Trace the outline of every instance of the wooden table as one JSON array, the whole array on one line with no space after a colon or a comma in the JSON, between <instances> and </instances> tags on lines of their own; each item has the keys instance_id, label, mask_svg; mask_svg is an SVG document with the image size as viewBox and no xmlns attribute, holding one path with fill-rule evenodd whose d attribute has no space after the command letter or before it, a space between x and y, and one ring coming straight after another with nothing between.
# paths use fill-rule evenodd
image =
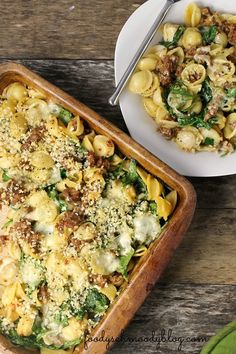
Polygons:
<instances>
[{"instance_id":1,"label":"wooden table","mask_svg":"<svg viewBox=\"0 0 236 354\"><path fill-rule=\"evenodd\" d=\"M162 278L123 335L126 342L117 343L109 353L153 353L162 354L186 353L198 354L203 343L194 342L195 337L203 336L208 338L223 326L235 318L236 308L236 263L235 259L236 249L236 177L230 176L217 178L191 178L192 182L196 188L198 196L198 205L193 223L182 244ZM55 1L41 0L11 0L13 1L1 0L0 5L1 18L0 25L1 40L0 51L0 62L11 60L22 63L94 109L125 131L127 131L120 110L109 106L107 100L113 89L114 82L113 57L116 39L122 26L131 13L144 2L140 0L59 0ZM162 332L163 341L159 344L151 341L145 342L143 337L151 337L153 331L157 337ZM179 344L174 342L178 336L184 339L182 351L178 351ZM173 330L168 342L164 331Z\"/></svg>"}]
</instances>

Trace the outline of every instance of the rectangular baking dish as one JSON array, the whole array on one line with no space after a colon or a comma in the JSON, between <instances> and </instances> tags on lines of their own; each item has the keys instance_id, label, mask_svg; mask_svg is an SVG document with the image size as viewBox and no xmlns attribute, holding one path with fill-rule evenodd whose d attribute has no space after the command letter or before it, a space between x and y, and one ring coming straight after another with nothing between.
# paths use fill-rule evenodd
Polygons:
<instances>
[{"instance_id":1,"label":"rectangular baking dish","mask_svg":"<svg viewBox=\"0 0 236 354\"><path fill-rule=\"evenodd\" d=\"M23 66L15 63L8 63L0 65L0 93L8 85L13 82L18 81L40 90L50 99L66 108L76 115L80 115L97 133L109 136L116 144L124 155L131 157L138 161L148 172L161 179L178 193L178 203L175 211L167 225L163 231L161 237L152 244L146 253L137 264L132 272L129 283L113 304L104 318L91 334L91 338L117 338L121 332L128 324L151 290L155 283L160 277L174 252L180 243L192 219L196 203L196 195L193 187L185 178L181 176L134 141L127 135L86 106ZM86 346L83 343L73 352L79 354L101 354L106 352L107 348L107 344L105 340L95 341L87 341ZM29 354L33 351L15 347L2 336L0 336L0 351L9 354ZM34 350L33 352L37 353L40 351Z\"/></svg>"}]
</instances>

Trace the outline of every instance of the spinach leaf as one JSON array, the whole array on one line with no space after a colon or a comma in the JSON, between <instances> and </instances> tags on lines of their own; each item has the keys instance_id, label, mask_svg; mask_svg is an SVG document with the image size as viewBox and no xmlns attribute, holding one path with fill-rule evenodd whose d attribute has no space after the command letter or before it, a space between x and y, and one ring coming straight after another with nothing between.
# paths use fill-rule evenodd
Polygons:
<instances>
[{"instance_id":1,"label":"spinach leaf","mask_svg":"<svg viewBox=\"0 0 236 354\"><path fill-rule=\"evenodd\" d=\"M178 96L182 96L186 98L187 99L191 99L193 98L193 94L189 92L186 86L179 80L178 80L171 86L170 91L173 95L174 94Z\"/></svg>"},{"instance_id":2,"label":"spinach leaf","mask_svg":"<svg viewBox=\"0 0 236 354\"><path fill-rule=\"evenodd\" d=\"M209 103L212 99L213 97L212 90L211 88L208 80L205 80L203 83L201 92L201 96L205 102L205 103Z\"/></svg>"},{"instance_id":3,"label":"spinach leaf","mask_svg":"<svg viewBox=\"0 0 236 354\"><path fill-rule=\"evenodd\" d=\"M188 125L191 126L198 128L202 128L211 129L213 125L217 122L217 119L214 117L210 118L207 122L205 121L204 120L204 115L201 114L199 115L184 116L178 117L178 122L181 127L188 126Z\"/></svg>"},{"instance_id":4,"label":"spinach leaf","mask_svg":"<svg viewBox=\"0 0 236 354\"><path fill-rule=\"evenodd\" d=\"M62 179L65 179L67 176L67 171L64 169L60 169L60 175Z\"/></svg>"},{"instance_id":5,"label":"spinach leaf","mask_svg":"<svg viewBox=\"0 0 236 354\"><path fill-rule=\"evenodd\" d=\"M81 336L75 340L65 342L64 344L60 346L56 345L46 345L43 340L42 337L47 331L47 330L40 327L35 331L33 326L33 333L32 335L23 337L18 335L15 329L11 329L7 332L1 329L1 331L8 339L11 342L16 346L19 346L27 348L48 348L52 350L67 349L72 348L80 344L83 338L83 336Z\"/></svg>"},{"instance_id":6,"label":"spinach leaf","mask_svg":"<svg viewBox=\"0 0 236 354\"><path fill-rule=\"evenodd\" d=\"M139 194L144 193L147 191L146 186L143 181L139 175L137 171L137 164L135 160L133 158L130 162L130 164L127 172L123 175L121 179L123 184L123 186L132 185L134 185L135 188Z\"/></svg>"},{"instance_id":7,"label":"spinach leaf","mask_svg":"<svg viewBox=\"0 0 236 354\"><path fill-rule=\"evenodd\" d=\"M126 186L135 183L139 177L138 173L137 172L137 165L136 161L132 159L130 162L129 167L127 172L124 177L123 175L122 182L124 186Z\"/></svg>"},{"instance_id":8,"label":"spinach leaf","mask_svg":"<svg viewBox=\"0 0 236 354\"><path fill-rule=\"evenodd\" d=\"M168 48L170 48L177 45L178 42L182 36L185 30L185 27L181 25L180 25L175 33L172 41L162 41L161 44Z\"/></svg>"},{"instance_id":9,"label":"spinach leaf","mask_svg":"<svg viewBox=\"0 0 236 354\"><path fill-rule=\"evenodd\" d=\"M205 45L210 44L213 42L214 42L215 39L218 31L217 26L213 25L214 26L207 27L205 26L200 28L201 33L203 38L203 41Z\"/></svg>"},{"instance_id":10,"label":"spinach leaf","mask_svg":"<svg viewBox=\"0 0 236 354\"><path fill-rule=\"evenodd\" d=\"M123 275L126 280L128 276L127 267L128 269L128 265L134 253L134 251L132 248L129 253L127 255L123 256L120 257L120 263L118 268L117 271Z\"/></svg>"},{"instance_id":11,"label":"spinach leaf","mask_svg":"<svg viewBox=\"0 0 236 354\"><path fill-rule=\"evenodd\" d=\"M123 166L124 164L122 161L120 164L116 166L116 167L112 172L111 170L112 176L114 176L115 178L119 178L123 175L121 174L124 174Z\"/></svg>"},{"instance_id":12,"label":"spinach leaf","mask_svg":"<svg viewBox=\"0 0 236 354\"><path fill-rule=\"evenodd\" d=\"M10 331L4 334L14 345L29 348L39 348L40 346L41 345L36 342L36 338L34 335L26 336L28 337L19 336L16 331L15 329L11 329Z\"/></svg>"},{"instance_id":13,"label":"spinach leaf","mask_svg":"<svg viewBox=\"0 0 236 354\"><path fill-rule=\"evenodd\" d=\"M64 314L62 313L64 312L59 312L55 315L54 319L57 324L60 324L64 327L68 325L68 317Z\"/></svg>"},{"instance_id":14,"label":"spinach leaf","mask_svg":"<svg viewBox=\"0 0 236 354\"><path fill-rule=\"evenodd\" d=\"M74 118L73 114L64 108L60 106L59 105L59 110L58 117L62 122L64 124L67 126L70 121Z\"/></svg>"},{"instance_id":15,"label":"spinach leaf","mask_svg":"<svg viewBox=\"0 0 236 354\"><path fill-rule=\"evenodd\" d=\"M207 137L207 139L206 137L203 143L205 145L210 146L214 146L214 139L212 138Z\"/></svg>"},{"instance_id":16,"label":"spinach leaf","mask_svg":"<svg viewBox=\"0 0 236 354\"><path fill-rule=\"evenodd\" d=\"M83 305L84 310L90 314L91 315L95 315L101 313L103 313L107 308L109 304L109 301L107 297L103 294L99 292L96 288L92 288L91 290L90 288L86 297L85 301Z\"/></svg>"},{"instance_id":17,"label":"spinach leaf","mask_svg":"<svg viewBox=\"0 0 236 354\"><path fill-rule=\"evenodd\" d=\"M236 96L236 88L235 87L233 88L228 89L227 93L226 94L227 96L231 98L235 98Z\"/></svg>"},{"instance_id":18,"label":"spinach leaf","mask_svg":"<svg viewBox=\"0 0 236 354\"><path fill-rule=\"evenodd\" d=\"M6 182L10 180L10 178L7 173L7 170L5 169L1 169L3 170L2 177L3 182Z\"/></svg>"}]
</instances>

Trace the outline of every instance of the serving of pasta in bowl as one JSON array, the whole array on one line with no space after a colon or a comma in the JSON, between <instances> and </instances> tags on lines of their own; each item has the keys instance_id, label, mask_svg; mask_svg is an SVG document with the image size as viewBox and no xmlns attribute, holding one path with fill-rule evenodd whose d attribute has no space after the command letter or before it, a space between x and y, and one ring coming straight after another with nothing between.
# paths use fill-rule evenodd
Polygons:
<instances>
[{"instance_id":1,"label":"serving of pasta in bowl","mask_svg":"<svg viewBox=\"0 0 236 354\"><path fill-rule=\"evenodd\" d=\"M139 62L120 100L121 109L131 135L140 143L179 172L186 175L195 176L211 176L232 174L236 173L236 156L234 152L236 145L236 20L233 3L217 0L213 3L209 1L197 3L185 0L179 2L174 5L148 49ZM122 30L117 43L115 59L116 82L120 78L130 58L155 17L158 10L162 5L162 1L149 0L132 15ZM124 56L123 53L133 35L134 39L133 49ZM150 17L150 23L144 21Z\"/></svg>"},{"instance_id":2,"label":"serving of pasta in bowl","mask_svg":"<svg viewBox=\"0 0 236 354\"><path fill-rule=\"evenodd\" d=\"M167 264L173 251L179 244L191 220L195 206L195 193L189 182L135 143L127 136L83 105L20 65L8 64L0 66L0 281L0 334L0 349L12 353L30 353L32 349L41 354L106 352L106 342L92 341L102 333L115 338L127 324L143 301ZM139 291L139 299L134 295Z\"/></svg>"}]
</instances>

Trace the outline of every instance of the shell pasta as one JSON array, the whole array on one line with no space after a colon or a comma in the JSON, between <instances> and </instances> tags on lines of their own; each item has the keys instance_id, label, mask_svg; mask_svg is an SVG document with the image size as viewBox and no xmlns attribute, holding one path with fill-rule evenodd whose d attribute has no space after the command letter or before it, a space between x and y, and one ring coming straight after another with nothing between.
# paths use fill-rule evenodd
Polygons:
<instances>
[{"instance_id":1,"label":"shell pasta","mask_svg":"<svg viewBox=\"0 0 236 354\"><path fill-rule=\"evenodd\" d=\"M120 292L129 283L129 276L138 260L145 254L151 243L159 237L175 208L177 201L177 193L140 167L135 160L125 157L118 149L109 137L94 132L82 118L53 102L48 101L44 95L31 87L15 82L5 88L0 97L0 330L14 345L26 347L40 348L41 354L54 353L72 353L74 348L82 342L85 334L90 332L100 321ZM143 94L150 111L153 109L148 97L160 86L158 76L149 70L155 68L151 59L141 64L141 68L148 68L141 72L141 76L135 86L136 91ZM161 102L161 92L156 95L156 102ZM232 135L231 126L227 124L227 133ZM150 80L148 84L143 85L143 78Z\"/></svg>"},{"instance_id":2,"label":"shell pasta","mask_svg":"<svg viewBox=\"0 0 236 354\"><path fill-rule=\"evenodd\" d=\"M143 106L148 115L156 122L158 131L167 139L173 141L183 150L187 152L216 151L223 155L234 152L236 144L236 132L234 118L236 107L236 26L235 15L218 13L208 8L200 7L194 3L190 3L184 11L184 24L179 24L166 23L162 26L163 40L148 50L140 61L135 72L130 79L129 88L132 93L142 96Z\"/></svg>"}]
</instances>

